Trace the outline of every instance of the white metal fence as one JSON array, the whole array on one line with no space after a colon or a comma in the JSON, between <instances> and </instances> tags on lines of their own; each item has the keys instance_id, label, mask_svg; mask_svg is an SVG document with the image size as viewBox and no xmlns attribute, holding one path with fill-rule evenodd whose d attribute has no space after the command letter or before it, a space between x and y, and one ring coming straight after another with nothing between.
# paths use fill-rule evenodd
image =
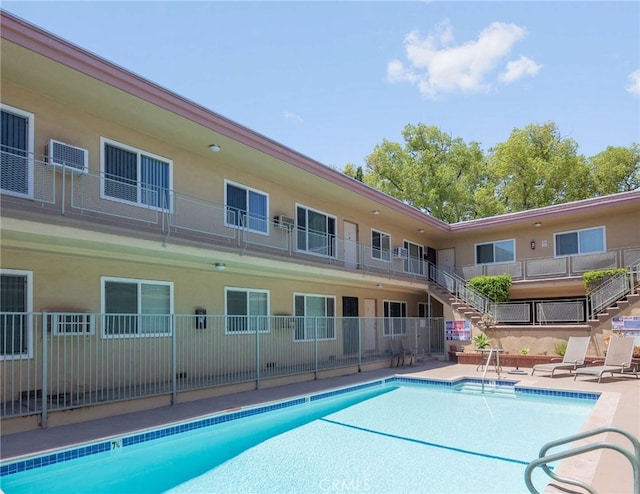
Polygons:
<instances>
[{"instance_id":1,"label":"white metal fence","mask_svg":"<svg viewBox=\"0 0 640 494\"><path fill-rule=\"evenodd\" d=\"M322 371L343 367L352 367L356 373L365 363L380 361L393 362L395 343L417 355L444 354L444 321L439 318L345 318L275 316L258 317L207 315L134 315L55 313L0 313L1 417L40 414L45 425L48 411L59 410L152 396L172 394L174 403L179 392L254 381L256 388L265 379L309 373L309 378L318 378Z\"/></svg>"}]
</instances>

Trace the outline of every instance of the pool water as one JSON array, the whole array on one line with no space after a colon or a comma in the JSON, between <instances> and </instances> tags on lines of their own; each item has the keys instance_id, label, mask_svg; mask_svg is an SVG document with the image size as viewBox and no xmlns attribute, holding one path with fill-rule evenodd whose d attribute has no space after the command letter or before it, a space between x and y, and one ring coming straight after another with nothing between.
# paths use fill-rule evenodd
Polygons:
<instances>
[{"instance_id":1,"label":"pool water","mask_svg":"<svg viewBox=\"0 0 640 494\"><path fill-rule=\"evenodd\" d=\"M527 492L524 481L524 470L545 442L579 432L596 400L522 395L513 393L484 394L459 392L450 388L393 383L328 397L215 425L2 477L0 485L7 494L30 492L78 492L273 493L352 492L383 493L403 492L442 493ZM537 470L534 483L541 491L549 478Z\"/></svg>"}]
</instances>

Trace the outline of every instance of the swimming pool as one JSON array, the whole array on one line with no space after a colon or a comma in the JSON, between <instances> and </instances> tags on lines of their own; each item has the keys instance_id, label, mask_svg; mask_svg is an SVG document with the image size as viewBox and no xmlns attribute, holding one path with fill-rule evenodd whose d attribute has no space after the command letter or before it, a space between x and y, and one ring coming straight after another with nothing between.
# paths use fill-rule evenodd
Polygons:
<instances>
[{"instance_id":1,"label":"swimming pool","mask_svg":"<svg viewBox=\"0 0 640 494\"><path fill-rule=\"evenodd\" d=\"M501 381L482 395L472 388L478 380L439 381L397 377L231 412L27 459L0 466L0 485L7 494L30 492L215 492L227 493L342 492L526 492L523 471L545 442L580 431L599 394L552 391L515 386L515 382ZM548 479L539 471L534 485L543 487Z\"/></svg>"}]
</instances>

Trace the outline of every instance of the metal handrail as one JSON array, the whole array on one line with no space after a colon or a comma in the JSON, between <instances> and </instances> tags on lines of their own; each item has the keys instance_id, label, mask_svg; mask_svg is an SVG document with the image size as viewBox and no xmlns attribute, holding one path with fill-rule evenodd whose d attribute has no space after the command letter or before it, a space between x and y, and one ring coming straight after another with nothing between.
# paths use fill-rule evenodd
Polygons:
<instances>
[{"instance_id":1,"label":"metal handrail","mask_svg":"<svg viewBox=\"0 0 640 494\"><path fill-rule=\"evenodd\" d=\"M593 320L599 312L613 303L623 298L632 291L632 285L631 280L632 268L629 268L626 272L617 274L613 276L594 291L587 295L589 310L589 318Z\"/></svg>"},{"instance_id":2,"label":"metal handrail","mask_svg":"<svg viewBox=\"0 0 640 494\"><path fill-rule=\"evenodd\" d=\"M588 484L580 480L559 476L551 470L548 464L562 459L575 456L599 449L611 449L620 453L630 461L633 471L633 494L640 494L640 441L628 432L622 429L614 427L603 427L580 433L546 443L541 449L538 458L530 462L525 471L525 483L530 493L539 494L538 490L533 486L532 473L535 468L540 467L554 480L582 488L592 494L596 494L595 490ZM599 442L577 447L547 456L547 451L554 447L603 433L609 432L621 434L633 444L634 454L617 444L609 442Z\"/></svg>"}]
</instances>

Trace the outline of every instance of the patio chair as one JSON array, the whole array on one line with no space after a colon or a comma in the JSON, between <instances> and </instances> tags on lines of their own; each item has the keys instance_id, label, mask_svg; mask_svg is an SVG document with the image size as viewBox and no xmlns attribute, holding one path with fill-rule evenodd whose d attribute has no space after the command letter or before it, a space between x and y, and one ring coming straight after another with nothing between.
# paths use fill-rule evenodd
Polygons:
<instances>
[{"instance_id":1,"label":"patio chair","mask_svg":"<svg viewBox=\"0 0 640 494\"><path fill-rule=\"evenodd\" d=\"M575 337L570 337L563 357L560 362L554 362L554 360L560 360L555 358L549 363L535 365L532 370L531 375L533 375L535 371L550 372L551 373L549 377L553 377L556 370L563 369L568 369L570 373L579 367L583 366L590 340L590 336L582 337Z\"/></svg>"},{"instance_id":2,"label":"patio chair","mask_svg":"<svg viewBox=\"0 0 640 494\"><path fill-rule=\"evenodd\" d=\"M604 373L610 373L612 378L614 373L624 374L625 373L633 373L638 379L637 366L632 362L635 339L634 337L611 337L603 365L589 367L585 367L575 370L574 381L578 375L584 375L597 376L599 384Z\"/></svg>"},{"instance_id":3,"label":"patio chair","mask_svg":"<svg viewBox=\"0 0 640 494\"><path fill-rule=\"evenodd\" d=\"M418 357L418 353L417 349L414 350L409 343L406 338L400 338L400 348L403 353L403 359L409 358L409 365L413 365L417 361Z\"/></svg>"},{"instance_id":4,"label":"patio chair","mask_svg":"<svg viewBox=\"0 0 640 494\"><path fill-rule=\"evenodd\" d=\"M398 344L397 340L392 337L389 341L389 345L391 353L391 367L394 367L394 361L396 362L395 366L399 368L401 360L404 365L404 354L400 348Z\"/></svg>"}]
</instances>

